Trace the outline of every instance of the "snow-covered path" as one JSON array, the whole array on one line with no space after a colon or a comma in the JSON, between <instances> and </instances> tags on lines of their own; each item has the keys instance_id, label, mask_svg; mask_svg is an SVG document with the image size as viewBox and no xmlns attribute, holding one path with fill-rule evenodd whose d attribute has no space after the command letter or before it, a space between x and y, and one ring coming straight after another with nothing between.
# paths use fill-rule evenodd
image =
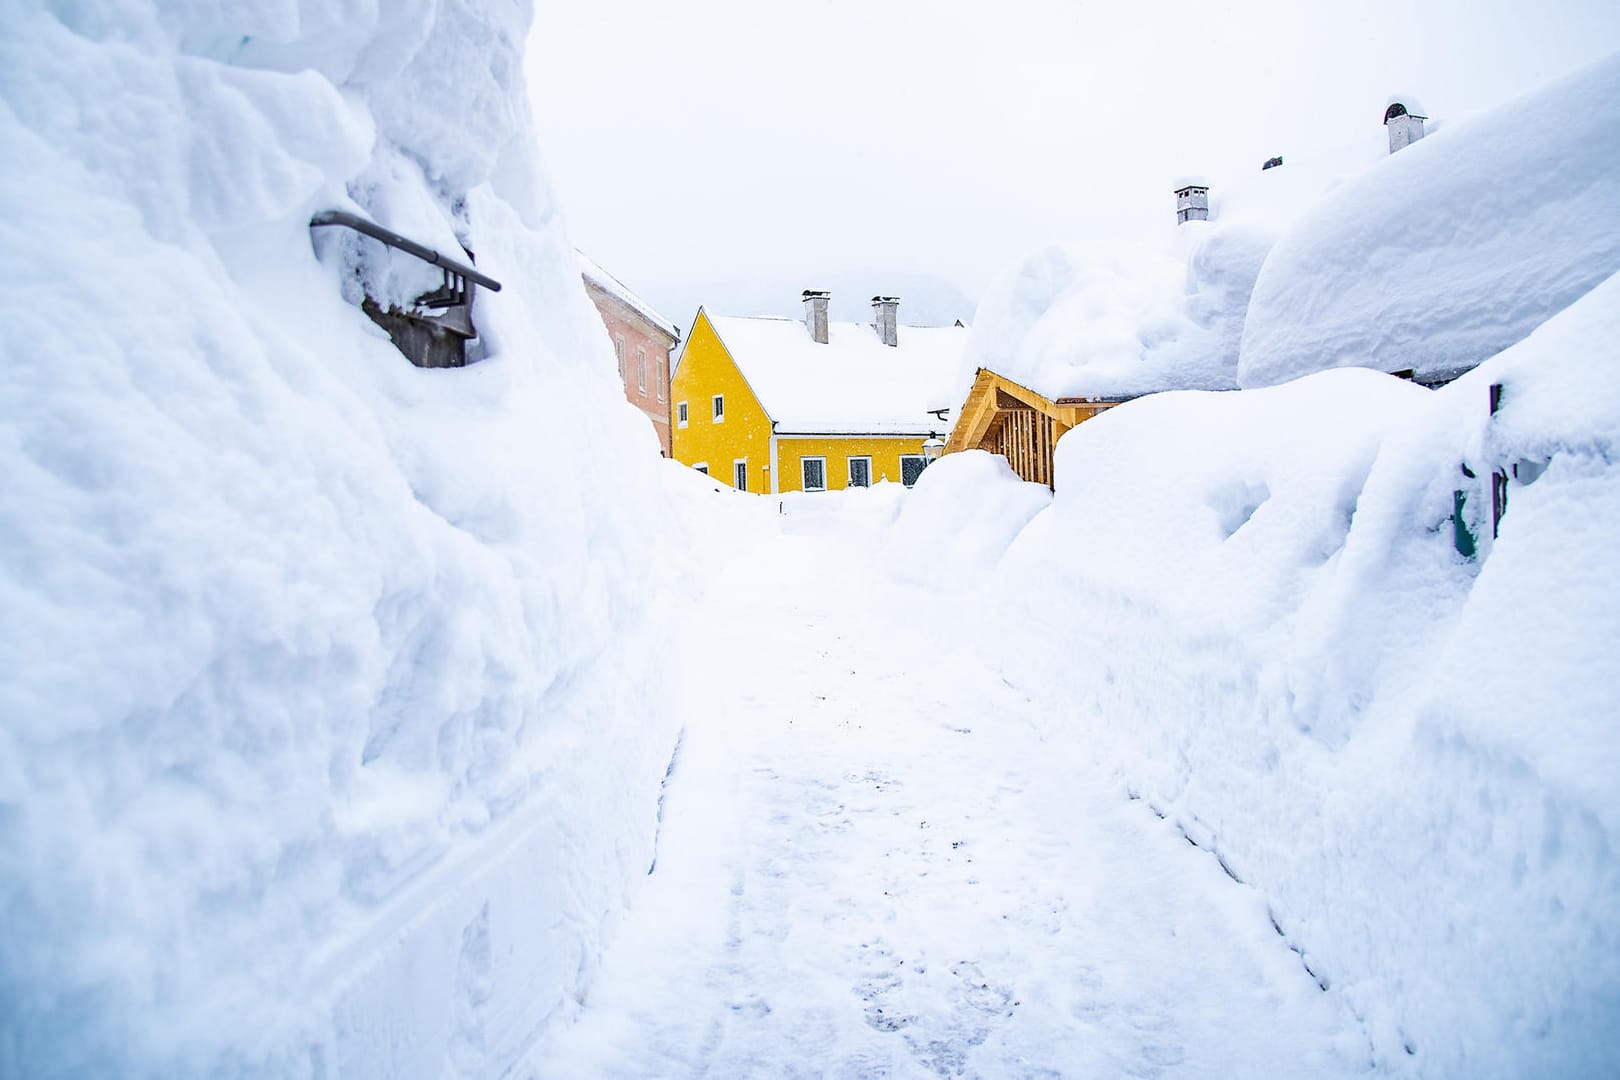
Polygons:
<instances>
[{"instance_id":1,"label":"snow-covered path","mask_svg":"<svg viewBox=\"0 0 1620 1080\"><path fill-rule=\"evenodd\" d=\"M531 1061L540 1076L1329 1076L1367 1070L1368 1044L1335 993L1323 993L1271 927L1262 900L1085 762L1058 760L1026 720L1036 703L1003 681L950 634L950 600L893 582L871 565L870 545L817 530L774 539L738 556L691 612L686 731L667 791L657 864L575 1022Z\"/></svg>"}]
</instances>

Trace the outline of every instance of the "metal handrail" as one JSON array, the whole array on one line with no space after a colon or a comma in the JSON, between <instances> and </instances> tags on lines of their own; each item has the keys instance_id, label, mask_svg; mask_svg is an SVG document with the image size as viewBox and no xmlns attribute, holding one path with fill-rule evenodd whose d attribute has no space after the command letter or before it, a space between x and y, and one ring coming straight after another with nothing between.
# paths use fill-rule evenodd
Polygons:
<instances>
[{"instance_id":1,"label":"metal handrail","mask_svg":"<svg viewBox=\"0 0 1620 1080\"><path fill-rule=\"evenodd\" d=\"M394 232L356 214L338 210L327 210L316 213L309 221L310 228L333 226L347 227L379 241L387 246L398 249L449 272L468 279L492 291L500 291L502 287L498 281L461 262Z\"/></svg>"}]
</instances>

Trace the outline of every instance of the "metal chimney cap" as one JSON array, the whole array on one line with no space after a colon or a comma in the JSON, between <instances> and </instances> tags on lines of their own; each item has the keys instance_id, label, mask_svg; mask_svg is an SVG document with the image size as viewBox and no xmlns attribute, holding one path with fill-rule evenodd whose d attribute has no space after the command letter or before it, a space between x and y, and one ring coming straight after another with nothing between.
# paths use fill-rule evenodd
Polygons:
<instances>
[{"instance_id":1,"label":"metal chimney cap","mask_svg":"<svg viewBox=\"0 0 1620 1080\"><path fill-rule=\"evenodd\" d=\"M826 290L807 289L802 292L802 299L821 298L826 298L830 297L830 291Z\"/></svg>"}]
</instances>

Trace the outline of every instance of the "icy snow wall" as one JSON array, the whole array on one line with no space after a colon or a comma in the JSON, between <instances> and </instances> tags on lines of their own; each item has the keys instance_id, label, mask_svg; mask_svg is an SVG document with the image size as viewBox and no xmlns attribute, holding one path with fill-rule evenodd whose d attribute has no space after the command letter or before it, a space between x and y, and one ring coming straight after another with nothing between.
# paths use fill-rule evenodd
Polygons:
<instances>
[{"instance_id":1,"label":"icy snow wall","mask_svg":"<svg viewBox=\"0 0 1620 1080\"><path fill-rule=\"evenodd\" d=\"M1522 338L1620 267L1620 55L1470 121L1447 126L1382 161L1333 193L1276 244L1258 275L1244 329L1238 380L1243 387L1271 386L1323 368L1355 365L1394 371L1413 369L1420 380L1440 380L1474 366Z\"/></svg>"},{"instance_id":2,"label":"icy snow wall","mask_svg":"<svg viewBox=\"0 0 1620 1080\"><path fill-rule=\"evenodd\" d=\"M1016 538L989 582L986 651L1049 720L1052 742L1116 765L1125 795L1172 819L1269 907L1280 934L1326 991L1341 995L1364 1024L1375 1067L1398 1074L1487 1077L1616 1075L1620 1065L1620 743L1617 739L1620 573L1620 368L1609 361L1620 329L1620 277L1612 278L1508 351L1439 392L1366 370L1326 371L1280 387L1234 393L1171 392L1128 403L1069 432L1058 445L1056 498ZM1512 476L1499 539L1490 542L1489 477L1498 468ZM1452 521L1457 489L1482 548L1474 560L1457 552ZM959 505L982 504L992 479L957 470ZM1490 383L1504 385L1500 412L1489 412Z\"/></svg>"},{"instance_id":3,"label":"icy snow wall","mask_svg":"<svg viewBox=\"0 0 1620 1080\"><path fill-rule=\"evenodd\" d=\"M536 159L520 73L528 4L442 0L324 4L132 2L23 5L0 32L0 322L0 926L0 1074L8 1076L245 1074L498 1075L580 991L611 922L650 861L657 781L674 742L657 701L665 639L653 618L674 536L652 431L618 396L611 357ZM415 370L351 302L340 267L317 262L306 224L314 210L355 209L446 251L462 241L505 290L481 294L475 314L488 360L462 370Z\"/></svg>"}]
</instances>

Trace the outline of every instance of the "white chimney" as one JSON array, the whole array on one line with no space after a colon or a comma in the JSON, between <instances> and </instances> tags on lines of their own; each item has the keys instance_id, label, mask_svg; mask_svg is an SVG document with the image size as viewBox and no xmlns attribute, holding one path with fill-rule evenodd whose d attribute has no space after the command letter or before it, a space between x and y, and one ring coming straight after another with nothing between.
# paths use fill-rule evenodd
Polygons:
<instances>
[{"instance_id":1,"label":"white chimney","mask_svg":"<svg viewBox=\"0 0 1620 1080\"><path fill-rule=\"evenodd\" d=\"M1427 117L1418 114L1418 107L1414 101L1411 105L1398 100L1392 100L1386 110L1384 121L1388 133L1389 151L1392 154L1424 137L1423 125Z\"/></svg>"},{"instance_id":2,"label":"white chimney","mask_svg":"<svg viewBox=\"0 0 1620 1080\"><path fill-rule=\"evenodd\" d=\"M899 297L873 296L872 301L874 316L874 329L884 345L897 347L897 310L899 301Z\"/></svg>"},{"instance_id":3,"label":"white chimney","mask_svg":"<svg viewBox=\"0 0 1620 1080\"><path fill-rule=\"evenodd\" d=\"M829 342L828 319L828 308L830 293L824 290L803 290L802 297L805 308L805 324L815 342L825 344Z\"/></svg>"},{"instance_id":4,"label":"white chimney","mask_svg":"<svg viewBox=\"0 0 1620 1080\"><path fill-rule=\"evenodd\" d=\"M1193 220L1209 220L1208 184L1184 182L1174 189L1177 202L1177 225Z\"/></svg>"}]
</instances>

